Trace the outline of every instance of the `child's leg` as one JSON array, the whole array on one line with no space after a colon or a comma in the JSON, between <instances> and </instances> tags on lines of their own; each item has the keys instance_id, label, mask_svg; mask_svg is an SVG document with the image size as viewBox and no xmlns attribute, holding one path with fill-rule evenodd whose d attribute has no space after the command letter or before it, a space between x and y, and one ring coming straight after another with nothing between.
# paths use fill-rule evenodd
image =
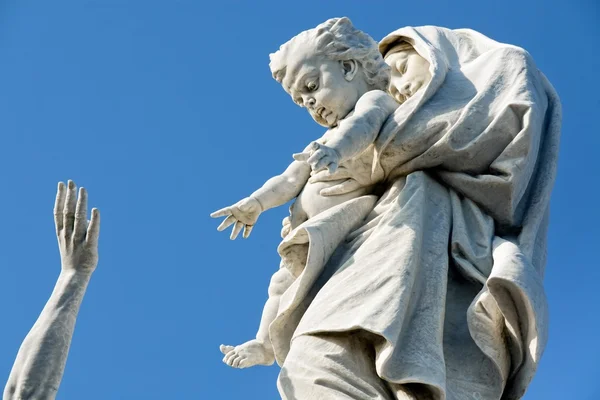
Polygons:
<instances>
[{"instance_id":1,"label":"child's leg","mask_svg":"<svg viewBox=\"0 0 600 400\"><path fill-rule=\"evenodd\" d=\"M281 296L290 286L293 282L295 280L287 268L280 268L272 277L269 285L268 292L269 297L264 307L259 328L256 337L256 339L270 349L272 348L269 333L269 327L277 315Z\"/></svg>"},{"instance_id":2,"label":"child's leg","mask_svg":"<svg viewBox=\"0 0 600 400\"><path fill-rule=\"evenodd\" d=\"M229 346L221 345L221 352L226 355L223 360L225 363L235 368L245 368L257 365L271 365L274 361L274 354L269 336L269 326L277 315L279 305L280 297L290 286L293 283L294 279L290 272L285 268L281 268L272 276L269 288L269 297L264 307L259 328L255 339L237 346Z\"/></svg>"},{"instance_id":3,"label":"child's leg","mask_svg":"<svg viewBox=\"0 0 600 400\"><path fill-rule=\"evenodd\" d=\"M308 216L302 208L302 206L297 199L290 207L290 226L292 230L294 229L303 223L308 220Z\"/></svg>"},{"instance_id":4,"label":"child's leg","mask_svg":"<svg viewBox=\"0 0 600 400\"><path fill-rule=\"evenodd\" d=\"M297 199L289 206L289 215L283 219L282 224L281 237L284 239L291 231L304 222L308 220L308 216L303 209L298 199Z\"/></svg>"}]
</instances>

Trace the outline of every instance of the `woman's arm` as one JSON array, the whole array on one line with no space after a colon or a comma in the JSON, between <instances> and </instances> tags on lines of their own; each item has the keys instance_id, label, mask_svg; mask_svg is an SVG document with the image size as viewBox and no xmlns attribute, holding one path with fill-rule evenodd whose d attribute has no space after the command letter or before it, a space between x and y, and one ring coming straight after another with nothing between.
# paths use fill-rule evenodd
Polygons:
<instances>
[{"instance_id":1,"label":"woman's arm","mask_svg":"<svg viewBox=\"0 0 600 400\"><path fill-rule=\"evenodd\" d=\"M92 274L96 267L98 259L97 249L100 219L98 210L93 209L91 220L88 225L87 216L87 194L84 188L80 188L79 196L77 200L75 184L70 180L66 189L63 183L59 183L55 207L55 221L61 257L62 268L54 290L39 317L21 345L4 391L4 400L39 399L47 400L54 399L61 381L79 308Z\"/></svg>"}]
</instances>

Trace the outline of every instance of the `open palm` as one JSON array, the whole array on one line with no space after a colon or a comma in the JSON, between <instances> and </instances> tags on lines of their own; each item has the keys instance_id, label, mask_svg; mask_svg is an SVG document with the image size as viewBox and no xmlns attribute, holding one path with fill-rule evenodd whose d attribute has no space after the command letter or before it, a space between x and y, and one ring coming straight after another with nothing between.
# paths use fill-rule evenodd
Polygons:
<instances>
[{"instance_id":1,"label":"open palm","mask_svg":"<svg viewBox=\"0 0 600 400\"><path fill-rule=\"evenodd\" d=\"M247 197L233 205L213 212L210 216L213 218L226 217L216 230L222 231L234 224L230 237L232 240L236 239L243 228L243 238L248 238L259 216L262 212L262 206L254 197Z\"/></svg>"}]
</instances>

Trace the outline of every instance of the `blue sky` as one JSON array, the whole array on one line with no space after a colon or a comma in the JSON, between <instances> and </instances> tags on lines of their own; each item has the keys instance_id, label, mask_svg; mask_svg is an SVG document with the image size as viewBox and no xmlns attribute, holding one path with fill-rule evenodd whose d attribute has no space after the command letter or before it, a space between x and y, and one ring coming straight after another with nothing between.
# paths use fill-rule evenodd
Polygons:
<instances>
[{"instance_id":1,"label":"blue sky","mask_svg":"<svg viewBox=\"0 0 600 400\"><path fill-rule=\"evenodd\" d=\"M4 222L0 234L0 318L0 379L7 377L17 350L51 292L60 267L52 216L56 182L70 178L89 189L90 204L102 210L100 261L83 304L58 399L255 399L276 398L277 367L234 370L221 363L219 343L239 344L255 335L270 276L278 267L277 245L280 222L287 212L285 206L262 215L250 239L231 242L207 214L247 196L270 177L280 172L305 145L322 131L303 110L297 108L270 75L267 56L294 35L331 17L347 15L359 27L377 39L402 26L431 24L453 28L471 27L497 40L526 47L562 97L564 114L560 166L553 198L546 285L551 315L550 340L537 374L525 399L600 399L598 292L600 235L598 131L600 50L600 7L596 1L430 1L424 2L306 1L302 2L264 1L27 1L5 0L0 7L0 173L4 182L0 203Z\"/></svg>"}]
</instances>

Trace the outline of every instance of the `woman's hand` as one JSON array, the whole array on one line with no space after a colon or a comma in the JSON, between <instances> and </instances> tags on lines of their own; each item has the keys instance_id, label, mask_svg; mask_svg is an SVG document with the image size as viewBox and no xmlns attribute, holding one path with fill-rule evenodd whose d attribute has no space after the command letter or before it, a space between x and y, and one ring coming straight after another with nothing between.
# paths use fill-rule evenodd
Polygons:
<instances>
[{"instance_id":1,"label":"woman's hand","mask_svg":"<svg viewBox=\"0 0 600 400\"><path fill-rule=\"evenodd\" d=\"M347 168L341 165L334 173L327 170L323 170L313 174L309 180L309 183L336 181L343 180L342 182L326 188L320 191L320 195L325 196L330 196L346 194L363 187L368 186L356 180Z\"/></svg>"},{"instance_id":2,"label":"woman's hand","mask_svg":"<svg viewBox=\"0 0 600 400\"><path fill-rule=\"evenodd\" d=\"M56 200L54 210L56 232L58 240L62 266L62 270L72 270L79 272L91 273L95 270L98 260L98 243L100 220L99 211L95 207L92 211L91 221L87 221L87 192L83 187L79 189L79 196L77 196L75 183L69 180L67 188L62 181L58 185Z\"/></svg>"},{"instance_id":3,"label":"woman's hand","mask_svg":"<svg viewBox=\"0 0 600 400\"><path fill-rule=\"evenodd\" d=\"M263 210L259 201L252 197L247 197L233 205L213 212L210 216L213 218L226 217L216 230L222 231L232 225L234 225L230 238L232 240L236 239L243 227L243 239L248 238L259 216Z\"/></svg>"}]
</instances>

